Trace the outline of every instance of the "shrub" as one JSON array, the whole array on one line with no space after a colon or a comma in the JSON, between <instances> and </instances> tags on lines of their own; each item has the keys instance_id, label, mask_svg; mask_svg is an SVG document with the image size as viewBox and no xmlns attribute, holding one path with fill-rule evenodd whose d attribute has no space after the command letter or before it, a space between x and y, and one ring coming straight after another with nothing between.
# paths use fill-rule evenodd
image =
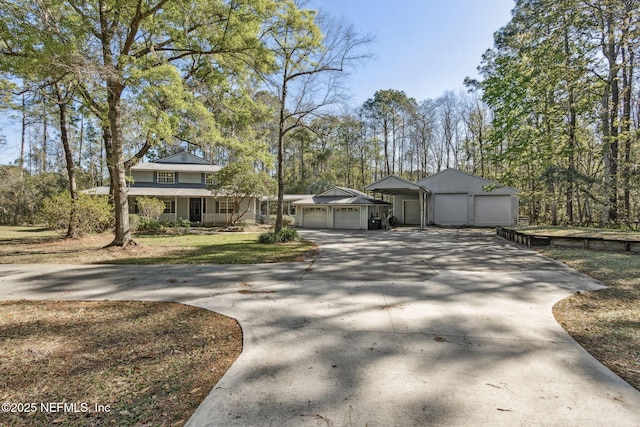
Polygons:
<instances>
[{"instance_id":1,"label":"shrub","mask_svg":"<svg viewBox=\"0 0 640 427\"><path fill-rule=\"evenodd\" d=\"M148 217L141 217L140 220L138 228L139 231L156 232L160 231L162 229L162 225L160 223L157 219L150 218Z\"/></svg>"},{"instance_id":2,"label":"shrub","mask_svg":"<svg viewBox=\"0 0 640 427\"><path fill-rule=\"evenodd\" d=\"M158 220L163 213L165 209L165 203L161 200L156 198L150 197L139 197L135 199L137 204L139 216L153 219Z\"/></svg>"},{"instance_id":3,"label":"shrub","mask_svg":"<svg viewBox=\"0 0 640 427\"><path fill-rule=\"evenodd\" d=\"M295 229L284 228L279 232L271 231L261 234L259 238L259 243L267 244L284 243L292 241L298 241L302 240Z\"/></svg>"},{"instance_id":4,"label":"shrub","mask_svg":"<svg viewBox=\"0 0 640 427\"><path fill-rule=\"evenodd\" d=\"M114 219L112 207L108 202L108 198L104 196L89 195L80 193L76 202L77 214L77 232L81 235L91 233L101 233L113 227ZM71 195L67 192L62 192L44 200L38 214L41 221L50 229L63 231L68 229L71 211Z\"/></svg>"},{"instance_id":5,"label":"shrub","mask_svg":"<svg viewBox=\"0 0 640 427\"><path fill-rule=\"evenodd\" d=\"M129 226L130 230L132 233L136 233L139 229L140 221L140 216L136 214L129 214Z\"/></svg>"},{"instance_id":6,"label":"shrub","mask_svg":"<svg viewBox=\"0 0 640 427\"><path fill-rule=\"evenodd\" d=\"M294 223L294 218L291 216L287 215L283 215L282 219L283 223L283 227L286 227ZM269 223L273 225L276 221L276 215L269 215Z\"/></svg>"}]
</instances>

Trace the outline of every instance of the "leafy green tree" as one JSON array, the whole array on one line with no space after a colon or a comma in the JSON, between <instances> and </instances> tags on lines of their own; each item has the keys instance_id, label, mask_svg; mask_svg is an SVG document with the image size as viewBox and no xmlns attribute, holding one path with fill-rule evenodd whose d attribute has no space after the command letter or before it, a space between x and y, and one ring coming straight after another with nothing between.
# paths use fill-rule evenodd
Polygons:
<instances>
[{"instance_id":1,"label":"leafy green tree","mask_svg":"<svg viewBox=\"0 0 640 427\"><path fill-rule=\"evenodd\" d=\"M246 161L237 161L226 166L214 174L214 183L210 188L214 194L227 197L233 202L234 206L233 212L227 217L227 225L235 225L247 213L251 206L248 202L243 210L242 203L254 197L273 194L274 187L273 181L265 172L256 170L255 166L251 163Z\"/></svg>"},{"instance_id":2,"label":"leafy green tree","mask_svg":"<svg viewBox=\"0 0 640 427\"><path fill-rule=\"evenodd\" d=\"M100 233L110 229L113 225L113 218L112 207L109 203L107 197L91 195L80 193L74 202L68 192L63 192L49 197L43 201L42 206L39 208L38 215L41 221L49 228L55 230L68 230L70 221L74 218L70 215L70 211L75 209L78 213L77 218L78 223L75 226L78 236L93 233Z\"/></svg>"},{"instance_id":3,"label":"leafy green tree","mask_svg":"<svg viewBox=\"0 0 640 427\"><path fill-rule=\"evenodd\" d=\"M221 0L191 0L187 2L174 0L115 2L111 0L96 0L88 2L53 0L36 4L23 0L7 0L2 2L3 10L11 12L3 14L0 24L2 57L10 61L34 62L46 67L55 63L68 70L82 86L81 93L85 102L101 122L108 169L110 173L115 211L115 236L112 245L125 246L132 241L128 221L128 201L127 197L124 118L127 102L132 99L134 91L153 84L173 66L185 74L192 74L204 67L239 72L249 66L259 68L269 56L261 42L262 24L273 11L275 6L272 0L261 0L225 2ZM144 146L132 157L140 158L151 143L146 140ZM153 128L162 137L163 126L158 126Z\"/></svg>"}]
</instances>

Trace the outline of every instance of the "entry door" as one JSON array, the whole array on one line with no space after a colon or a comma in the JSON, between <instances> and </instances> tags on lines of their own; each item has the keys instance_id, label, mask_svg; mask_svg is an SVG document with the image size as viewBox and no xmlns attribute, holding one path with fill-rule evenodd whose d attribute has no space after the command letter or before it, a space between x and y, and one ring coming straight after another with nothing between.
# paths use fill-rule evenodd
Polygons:
<instances>
[{"instance_id":1,"label":"entry door","mask_svg":"<svg viewBox=\"0 0 640 427\"><path fill-rule=\"evenodd\" d=\"M420 217L421 218L420 204L420 200L404 200L404 224L409 225L421 225Z\"/></svg>"},{"instance_id":2,"label":"entry door","mask_svg":"<svg viewBox=\"0 0 640 427\"><path fill-rule=\"evenodd\" d=\"M191 198L189 202L190 207L189 212L189 220L192 222L201 222L202 217L201 204L202 202L200 198Z\"/></svg>"}]
</instances>

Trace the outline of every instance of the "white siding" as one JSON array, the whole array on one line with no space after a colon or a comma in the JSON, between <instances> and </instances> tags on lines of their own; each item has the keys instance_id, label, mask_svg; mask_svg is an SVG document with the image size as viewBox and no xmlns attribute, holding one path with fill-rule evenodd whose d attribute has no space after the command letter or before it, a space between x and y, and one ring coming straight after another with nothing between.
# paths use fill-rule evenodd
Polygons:
<instances>
[{"instance_id":1,"label":"white siding","mask_svg":"<svg viewBox=\"0 0 640 427\"><path fill-rule=\"evenodd\" d=\"M201 173L197 173L179 172L179 174L178 179L181 184L201 184L202 180Z\"/></svg>"},{"instance_id":2,"label":"white siding","mask_svg":"<svg viewBox=\"0 0 640 427\"><path fill-rule=\"evenodd\" d=\"M153 171L133 171L132 170L131 175L135 186L135 183L152 183L154 175Z\"/></svg>"},{"instance_id":3,"label":"white siding","mask_svg":"<svg viewBox=\"0 0 640 427\"><path fill-rule=\"evenodd\" d=\"M176 213L178 218L185 219L189 220L189 199L187 198L178 198L177 202Z\"/></svg>"}]
</instances>

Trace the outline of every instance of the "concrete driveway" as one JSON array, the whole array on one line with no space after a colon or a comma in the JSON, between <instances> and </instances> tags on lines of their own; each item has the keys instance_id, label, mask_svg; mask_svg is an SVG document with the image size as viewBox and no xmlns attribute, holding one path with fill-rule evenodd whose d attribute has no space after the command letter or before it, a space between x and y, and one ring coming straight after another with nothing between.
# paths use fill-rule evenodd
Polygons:
<instances>
[{"instance_id":1,"label":"concrete driveway","mask_svg":"<svg viewBox=\"0 0 640 427\"><path fill-rule=\"evenodd\" d=\"M640 394L583 351L556 323L550 309L555 302L578 290L598 289L600 283L525 249L517 249L496 238L491 231L435 229L407 230L383 232L303 231L304 236L320 243L320 255L305 263L253 266L167 266L124 267L0 266L0 290L4 298L133 299L181 301L229 315L239 320L244 332L244 352L190 419L189 426L305 425L344 426L478 425L639 426L640 422Z\"/></svg>"}]
</instances>

